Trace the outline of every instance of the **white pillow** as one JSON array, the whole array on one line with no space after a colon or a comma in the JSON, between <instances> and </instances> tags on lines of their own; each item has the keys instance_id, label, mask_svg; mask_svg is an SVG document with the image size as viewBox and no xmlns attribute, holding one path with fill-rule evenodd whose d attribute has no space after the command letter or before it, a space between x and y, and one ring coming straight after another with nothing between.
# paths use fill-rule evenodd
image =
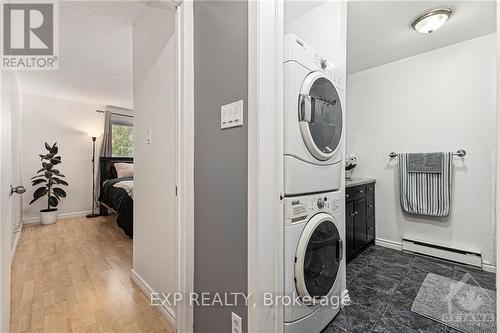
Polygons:
<instances>
[{"instance_id":1,"label":"white pillow","mask_svg":"<svg viewBox=\"0 0 500 333\"><path fill-rule=\"evenodd\" d=\"M134 164L132 163L115 163L114 166L117 172L117 178L132 177L134 176Z\"/></svg>"}]
</instances>

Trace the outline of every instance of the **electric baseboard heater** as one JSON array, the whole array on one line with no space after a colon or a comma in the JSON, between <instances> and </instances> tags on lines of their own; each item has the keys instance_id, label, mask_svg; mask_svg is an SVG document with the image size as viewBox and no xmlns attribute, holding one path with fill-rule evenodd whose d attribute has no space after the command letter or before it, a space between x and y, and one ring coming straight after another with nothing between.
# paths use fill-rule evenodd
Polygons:
<instances>
[{"instance_id":1,"label":"electric baseboard heater","mask_svg":"<svg viewBox=\"0 0 500 333\"><path fill-rule=\"evenodd\" d=\"M448 247L419 240L407 238L402 238L402 250L417 253L461 263L478 267L482 267L482 258L480 253L477 253L466 250L453 248Z\"/></svg>"}]
</instances>

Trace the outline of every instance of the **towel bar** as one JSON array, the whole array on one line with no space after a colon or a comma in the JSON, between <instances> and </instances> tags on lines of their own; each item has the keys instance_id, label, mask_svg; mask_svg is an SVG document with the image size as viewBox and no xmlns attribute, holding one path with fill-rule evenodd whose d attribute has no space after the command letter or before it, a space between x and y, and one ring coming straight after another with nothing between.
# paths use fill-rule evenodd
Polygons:
<instances>
[{"instance_id":1,"label":"towel bar","mask_svg":"<svg viewBox=\"0 0 500 333\"><path fill-rule=\"evenodd\" d=\"M465 157L466 155L466 151L462 149L460 149L453 153L454 156ZM398 153L394 152L391 152L389 155L390 158L394 158L398 156Z\"/></svg>"}]
</instances>

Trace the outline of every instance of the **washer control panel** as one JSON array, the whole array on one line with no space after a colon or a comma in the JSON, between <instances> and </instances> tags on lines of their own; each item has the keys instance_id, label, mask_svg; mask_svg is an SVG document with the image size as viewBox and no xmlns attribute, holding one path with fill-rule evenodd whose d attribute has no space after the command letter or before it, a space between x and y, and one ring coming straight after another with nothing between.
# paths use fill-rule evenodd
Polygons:
<instances>
[{"instance_id":1,"label":"washer control panel","mask_svg":"<svg viewBox=\"0 0 500 333\"><path fill-rule=\"evenodd\" d=\"M322 193L313 195L289 198L285 198L284 207L285 211L284 216L286 223L295 223L300 222L317 213L322 212L326 212L333 215L342 212L341 204L342 202L340 192L336 192Z\"/></svg>"},{"instance_id":2,"label":"washer control panel","mask_svg":"<svg viewBox=\"0 0 500 333\"><path fill-rule=\"evenodd\" d=\"M318 194L308 198L308 209L309 213L316 213L322 211L324 211L335 214L339 212L341 203L340 204L340 199L336 199L324 194Z\"/></svg>"}]
</instances>

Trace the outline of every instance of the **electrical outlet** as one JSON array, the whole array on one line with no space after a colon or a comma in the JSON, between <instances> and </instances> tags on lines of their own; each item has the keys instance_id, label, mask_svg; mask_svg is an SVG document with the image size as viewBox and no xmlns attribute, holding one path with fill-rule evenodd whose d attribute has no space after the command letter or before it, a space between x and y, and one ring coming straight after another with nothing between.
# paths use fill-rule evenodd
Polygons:
<instances>
[{"instance_id":1,"label":"electrical outlet","mask_svg":"<svg viewBox=\"0 0 500 333\"><path fill-rule=\"evenodd\" d=\"M232 313L231 319L232 321L232 333L241 333L243 332L242 323L242 319L238 315L233 312Z\"/></svg>"}]
</instances>

